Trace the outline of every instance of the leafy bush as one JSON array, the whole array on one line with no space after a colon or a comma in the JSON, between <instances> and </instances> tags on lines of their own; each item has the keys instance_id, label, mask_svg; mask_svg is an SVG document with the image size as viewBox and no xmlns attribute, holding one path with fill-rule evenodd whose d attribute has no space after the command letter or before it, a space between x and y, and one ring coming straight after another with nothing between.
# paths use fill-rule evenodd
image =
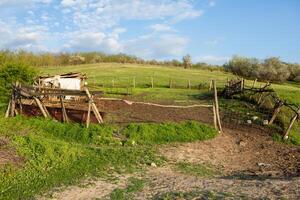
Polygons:
<instances>
[{"instance_id":1,"label":"leafy bush","mask_svg":"<svg viewBox=\"0 0 300 200\"><path fill-rule=\"evenodd\" d=\"M2 66L0 66L0 102L7 101L10 95L12 87L13 86L11 85L17 81L21 83L25 83L29 84L33 83L34 79L37 75L37 71L34 69L24 64L20 63L7 63Z\"/></svg>"}]
</instances>

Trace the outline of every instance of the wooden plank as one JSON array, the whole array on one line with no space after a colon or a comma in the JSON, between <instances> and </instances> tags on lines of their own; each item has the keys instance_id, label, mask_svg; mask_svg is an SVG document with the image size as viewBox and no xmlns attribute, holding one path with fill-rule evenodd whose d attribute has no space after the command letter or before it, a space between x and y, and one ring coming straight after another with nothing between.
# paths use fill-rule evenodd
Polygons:
<instances>
[{"instance_id":1,"label":"wooden plank","mask_svg":"<svg viewBox=\"0 0 300 200\"><path fill-rule=\"evenodd\" d=\"M33 97L35 101L40 109L42 113L45 118L48 118L48 116L45 110L44 109L44 108L42 104L38 98L34 97Z\"/></svg>"},{"instance_id":2,"label":"wooden plank","mask_svg":"<svg viewBox=\"0 0 300 200\"><path fill-rule=\"evenodd\" d=\"M86 122L86 127L89 128L90 123L90 119L91 107L91 103L89 100L88 106L88 110Z\"/></svg>"},{"instance_id":3,"label":"wooden plank","mask_svg":"<svg viewBox=\"0 0 300 200\"><path fill-rule=\"evenodd\" d=\"M67 122L69 122L69 118L68 118L65 106L63 101L63 97L61 95L60 97L60 101L62 110L63 122L69 123Z\"/></svg>"}]
</instances>

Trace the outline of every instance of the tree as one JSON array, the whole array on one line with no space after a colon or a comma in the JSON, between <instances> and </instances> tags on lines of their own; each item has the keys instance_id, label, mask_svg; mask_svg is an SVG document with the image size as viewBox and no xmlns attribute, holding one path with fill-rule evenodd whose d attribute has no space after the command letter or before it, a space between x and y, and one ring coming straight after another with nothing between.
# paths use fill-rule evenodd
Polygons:
<instances>
[{"instance_id":1,"label":"tree","mask_svg":"<svg viewBox=\"0 0 300 200\"><path fill-rule=\"evenodd\" d=\"M183 60L183 65L185 69L191 68L192 63L191 60L191 56L188 54L184 56L182 60Z\"/></svg>"}]
</instances>

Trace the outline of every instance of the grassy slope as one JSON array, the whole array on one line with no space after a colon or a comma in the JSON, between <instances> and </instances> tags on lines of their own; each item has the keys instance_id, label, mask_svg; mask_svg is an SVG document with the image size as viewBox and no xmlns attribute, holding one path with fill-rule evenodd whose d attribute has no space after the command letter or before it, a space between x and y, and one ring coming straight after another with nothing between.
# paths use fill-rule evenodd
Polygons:
<instances>
[{"instance_id":1,"label":"grassy slope","mask_svg":"<svg viewBox=\"0 0 300 200\"><path fill-rule=\"evenodd\" d=\"M104 63L99 64L94 64L73 66L57 67L46 67L40 68L41 74L53 74L69 72L77 72L86 73L89 78L88 82L90 86L104 84L105 87L111 87L113 78L115 81L115 86L132 86L133 81L133 77L136 77L136 83L137 89L133 90L134 95L146 92L151 96L147 99L154 99L159 100L161 98L178 98L179 100L190 99L192 95L196 95L200 92L196 90L180 89L172 89L165 90L165 88L169 86L170 77L173 81L173 85L176 86L187 87L188 81L189 79L193 87L200 84L205 84L207 88L211 78L217 81L219 87L223 87L228 78L234 77L232 74L221 71L200 70L198 69L187 70L182 68L161 66L144 65L134 64ZM273 84L274 89L278 92L280 96L288 100L292 103L300 104L300 84L284 83L286 84ZM155 88L153 89L144 87L149 87L152 75L154 78ZM247 81L246 84L251 85L253 81ZM264 83L258 83L259 85Z\"/></svg>"},{"instance_id":2,"label":"grassy slope","mask_svg":"<svg viewBox=\"0 0 300 200\"><path fill-rule=\"evenodd\" d=\"M73 184L77 181L88 176L102 176L111 173L131 172L142 169L153 162L159 164L161 163L161 159L156 155L156 144L164 143L192 141L212 138L216 135L216 131L212 128L195 122L188 122L177 124L148 124L132 125L123 129L128 139L126 142L113 137L113 133L118 132L118 127L114 127L109 125L93 125L88 129L76 124L64 124L49 120L39 119L25 119L21 117L6 119L0 117L0 138L6 138L10 140L9 146L0 147L0 151L9 148L15 148L17 152L24 160L21 168L8 165L0 166L0 199L28 199L37 194L42 193L54 187L64 184ZM154 136L160 140L153 140Z\"/></svg>"}]
</instances>

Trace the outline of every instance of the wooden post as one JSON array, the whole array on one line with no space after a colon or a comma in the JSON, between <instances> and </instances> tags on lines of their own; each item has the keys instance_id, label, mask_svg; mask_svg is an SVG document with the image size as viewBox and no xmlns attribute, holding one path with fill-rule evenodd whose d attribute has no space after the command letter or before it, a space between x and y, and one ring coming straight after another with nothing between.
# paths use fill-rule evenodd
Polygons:
<instances>
[{"instance_id":1,"label":"wooden post","mask_svg":"<svg viewBox=\"0 0 300 200\"><path fill-rule=\"evenodd\" d=\"M242 77L241 82L241 91L243 91L244 87L244 79Z\"/></svg>"},{"instance_id":2,"label":"wooden post","mask_svg":"<svg viewBox=\"0 0 300 200\"><path fill-rule=\"evenodd\" d=\"M253 82L252 88L255 88L257 81L257 77Z\"/></svg>"},{"instance_id":3,"label":"wooden post","mask_svg":"<svg viewBox=\"0 0 300 200\"><path fill-rule=\"evenodd\" d=\"M220 133L221 132L223 132L220 118L219 109L218 98L216 85L216 81L214 80L213 79L214 94L214 100L216 111L217 121Z\"/></svg>"},{"instance_id":4,"label":"wooden post","mask_svg":"<svg viewBox=\"0 0 300 200\"><path fill-rule=\"evenodd\" d=\"M191 82L189 78L188 83L188 89L191 89Z\"/></svg>"},{"instance_id":5,"label":"wooden post","mask_svg":"<svg viewBox=\"0 0 300 200\"><path fill-rule=\"evenodd\" d=\"M112 85L113 89L115 86L115 81L116 80L112 79Z\"/></svg>"},{"instance_id":6,"label":"wooden post","mask_svg":"<svg viewBox=\"0 0 300 200\"><path fill-rule=\"evenodd\" d=\"M10 113L11 107L11 100L10 100L5 114L5 118L8 118Z\"/></svg>"},{"instance_id":7,"label":"wooden post","mask_svg":"<svg viewBox=\"0 0 300 200\"><path fill-rule=\"evenodd\" d=\"M152 75L151 78L151 88L154 88L154 79Z\"/></svg>"},{"instance_id":8,"label":"wooden post","mask_svg":"<svg viewBox=\"0 0 300 200\"><path fill-rule=\"evenodd\" d=\"M171 78L170 77L169 84L169 88L172 88L172 83L173 83Z\"/></svg>"},{"instance_id":9,"label":"wooden post","mask_svg":"<svg viewBox=\"0 0 300 200\"><path fill-rule=\"evenodd\" d=\"M60 100L62 111L63 122L64 122L68 123L69 121L65 107L63 102L63 98L60 94Z\"/></svg>"},{"instance_id":10,"label":"wooden post","mask_svg":"<svg viewBox=\"0 0 300 200\"><path fill-rule=\"evenodd\" d=\"M43 106L39 99L35 97L33 97L35 101L40 109L42 113L45 118L48 118L47 112L45 111Z\"/></svg>"},{"instance_id":11,"label":"wooden post","mask_svg":"<svg viewBox=\"0 0 300 200\"><path fill-rule=\"evenodd\" d=\"M89 128L90 120L91 106L91 101L89 100L88 106L88 110L86 122L86 127Z\"/></svg>"},{"instance_id":12,"label":"wooden post","mask_svg":"<svg viewBox=\"0 0 300 200\"><path fill-rule=\"evenodd\" d=\"M103 120L101 116L97 107L93 101L92 96L87 88L85 88L85 91L89 101L91 101L91 106L96 118L98 122L99 123L103 123Z\"/></svg>"},{"instance_id":13,"label":"wooden post","mask_svg":"<svg viewBox=\"0 0 300 200\"><path fill-rule=\"evenodd\" d=\"M291 120L290 124L284 135L284 138L285 140L289 138L288 137L289 133L292 128L293 125L298 118L300 114L300 108L295 115Z\"/></svg>"},{"instance_id":14,"label":"wooden post","mask_svg":"<svg viewBox=\"0 0 300 200\"><path fill-rule=\"evenodd\" d=\"M281 101L277 106L276 104L271 120L269 121L269 125L271 125L273 123L277 116L280 111L280 110L283 105L283 104Z\"/></svg>"},{"instance_id":15,"label":"wooden post","mask_svg":"<svg viewBox=\"0 0 300 200\"><path fill-rule=\"evenodd\" d=\"M136 86L136 77L134 75L133 80L133 88L137 87Z\"/></svg>"},{"instance_id":16,"label":"wooden post","mask_svg":"<svg viewBox=\"0 0 300 200\"><path fill-rule=\"evenodd\" d=\"M15 106L16 104L15 99L15 95L14 88L11 96L11 102L10 111L10 115L11 117L15 116Z\"/></svg>"},{"instance_id":17,"label":"wooden post","mask_svg":"<svg viewBox=\"0 0 300 200\"><path fill-rule=\"evenodd\" d=\"M215 103L213 103L213 114L214 126L217 131L218 129L217 121L216 110Z\"/></svg>"},{"instance_id":18,"label":"wooden post","mask_svg":"<svg viewBox=\"0 0 300 200\"><path fill-rule=\"evenodd\" d=\"M211 92L212 88L213 80L210 80L209 92L210 90Z\"/></svg>"}]
</instances>

